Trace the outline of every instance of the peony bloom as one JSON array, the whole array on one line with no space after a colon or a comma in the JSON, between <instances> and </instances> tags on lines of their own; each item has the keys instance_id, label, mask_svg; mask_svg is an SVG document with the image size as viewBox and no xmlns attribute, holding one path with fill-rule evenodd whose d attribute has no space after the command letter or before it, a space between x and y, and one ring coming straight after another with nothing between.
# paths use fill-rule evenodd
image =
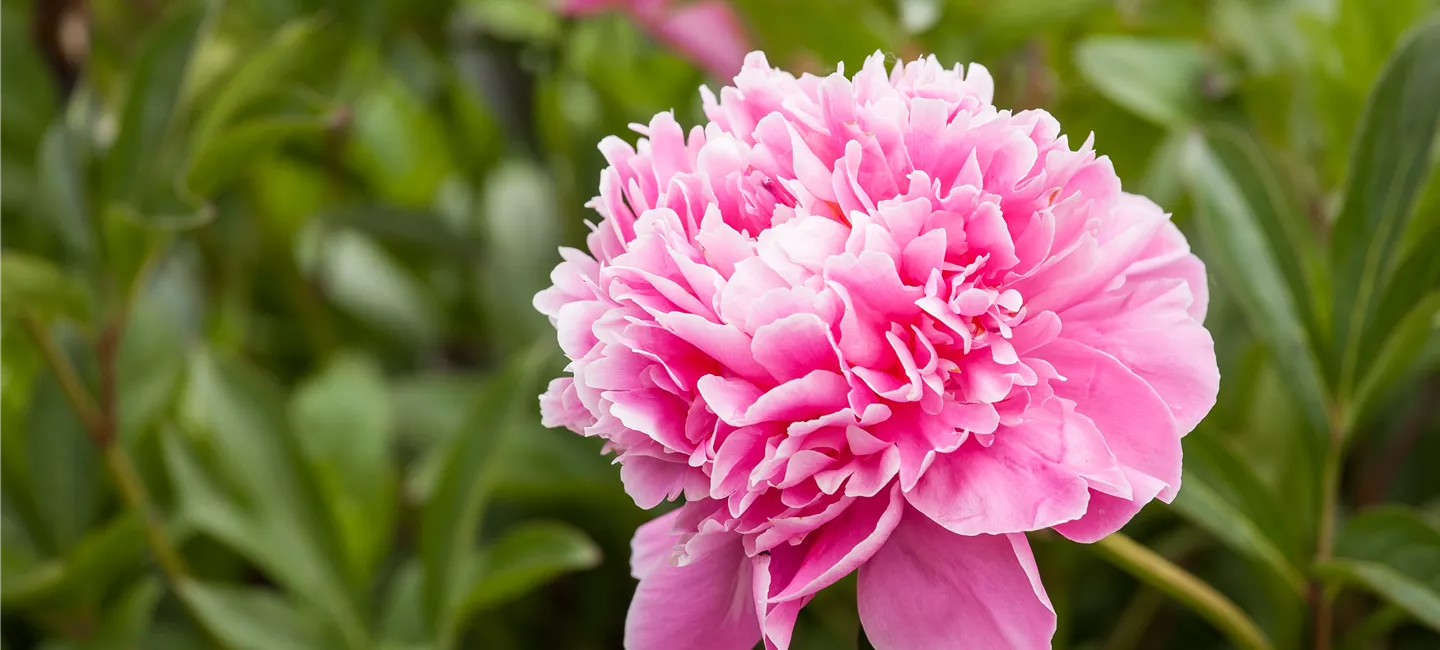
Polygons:
<instances>
[{"instance_id":1,"label":"peony bloom","mask_svg":"<svg viewBox=\"0 0 1440 650\"><path fill-rule=\"evenodd\" d=\"M983 67L944 69L932 58L886 69L878 53L856 75L794 78L753 52L730 88L702 92L709 123L685 133L669 112L654 116L635 147L613 136L599 145L611 165L602 173L588 253L570 249L534 304L553 321L574 377L555 379L541 400L544 422L607 440L629 494L645 509L684 496L684 506L641 527L633 541L632 572L640 581L626 624L626 647L632 649L788 647L797 613L819 590L858 569L858 608L867 635L880 650L1047 647L1056 622L1024 533L1049 527L1076 541L1091 542L1117 530L1151 499L1172 500L1181 484L1181 440L1214 404L1219 381L1212 340L1202 325L1207 299L1204 268L1164 212L1144 197L1124 193L1108 159L1094 156L1089 140L1073 151L1054 118L1041 110L1012 113L991 106L992 80Z\"/></svg>"},{"instance_id":2,"label":"peony bloom","mask_svg":"<svg viewBox=\"0 0 1440 650\"><path fill-rule=\"evenodd\" d=\"M560 12L572 15L586 15L609 9L621 9L655 39L680 53L698 66L719 78L726 78L736 73L749 46L741 21L726 0L636 0L559 0Z\"/></svg>"}]
</instances>

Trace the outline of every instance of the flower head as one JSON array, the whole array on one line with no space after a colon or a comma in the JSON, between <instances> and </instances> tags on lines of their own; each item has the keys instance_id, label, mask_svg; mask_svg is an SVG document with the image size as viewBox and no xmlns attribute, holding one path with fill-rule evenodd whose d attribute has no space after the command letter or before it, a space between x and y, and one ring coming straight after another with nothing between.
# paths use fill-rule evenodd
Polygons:
<instances>
[{"instance_id":1,"label":"flower head","mask_svg":"<svg viewBox=\"0 0 1440 650\"><path fill-rule=\"evenodd\" d=\"M748 648L762 637L770 648L787 648L797 611L819 590L857 569L861 619L876 648L904 650L949 647L1046 647L1055 620L1023 532L1047 528L1084 543L1114 532L1151 499L1171 500L1180 486L1180 439L1212 408L1219 383L1211 338L1201 324L1206 308L1205 269L1160 207L1123 190L1107 158L1095 156L1089 139L1076 150L1045 111L1009 112L992 106L992 79L983 67L943 69L933 57L887 69L878 53L854 76L792 77L753 52L730 88L702 92L708 123L685 132L668 112L653 117L636 146L608 137L588 253L570 249L535 303L555 324L573 376L555 380L541 400L545 424L603 438L617 457L626 489L643 508L683 497L686 505L643 526L634 540L633 574L641 580L627 620L627 648Z\"/></svg>"}]
</instances>

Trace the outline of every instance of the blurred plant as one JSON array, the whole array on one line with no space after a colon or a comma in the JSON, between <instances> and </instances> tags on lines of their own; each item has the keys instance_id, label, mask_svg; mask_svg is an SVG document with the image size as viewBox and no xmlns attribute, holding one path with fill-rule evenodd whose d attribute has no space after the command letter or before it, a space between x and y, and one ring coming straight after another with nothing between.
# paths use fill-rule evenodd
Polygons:
<instances>
[{"instance_id":1,"label":"blurred plant","mask_svg":"<svg viewBox=\"0 0 1440 650\"><path fill-rule=\"evenodd\" d=\"M671 108L694 124L705 75L616 12L567 21L541 0L65 0L0 0L0 317L0 642L6 647L357 647L616 648L629 596L628 538L642 520L593 441L540 428L534 395L559 362L531 305L560 244L577 242L602 159L593 144L637 120ZM1440 625L1440 477L1428 467L1440 452L1440 244L1435 0L949 0L733 0L745 33L788 69L854 68L873 50L985 63L997 77L997 106L1047 108L1076 136L1092 130L1122 176L1174 213L1216 275L1210 317L1224 378L1218 408L1186 441L1186 483L1172 509L1150 508L1126 529L1134 547L1091 546L1140 578L1134 581L1072 543L1037 539L1036 552L1060 618L1057 648L1215 647L1231 643L1200 616L1186 575L1254 621L1272 647L1436 647ZM853 582L822 591L800 616L793 648L855 647Z\"/></svg>"}]
</instances>

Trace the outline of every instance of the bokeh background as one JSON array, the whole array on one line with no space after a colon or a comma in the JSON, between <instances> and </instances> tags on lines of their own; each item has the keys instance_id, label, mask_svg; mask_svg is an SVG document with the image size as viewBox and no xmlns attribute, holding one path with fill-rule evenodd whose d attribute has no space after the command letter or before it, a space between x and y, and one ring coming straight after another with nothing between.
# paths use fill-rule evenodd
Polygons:
<instances>
[{"instance_id":1,"label":"bokeh background","mask_svg":"<svg viewBox=\"0 0 1440 650\"><path fill-rule=\"evenodd\" d=\"M1077 144L1091 133L1131 191L1146 193L1172 213L1212 271L1210 318L1223 376L1219 405L1185 443L1185 487L1174 505L1152 504L1124 530L1153 557L1085 547L1043 533L1032 536L1059 622L1055 648L1440 648L1440 317L1440 182L1433 136L1440 117L1440 38L1433 0L708 0L701 29L666 21L690 2L482 0L3 0L0 18L0 219L3 223L0 438L0 647L14 649L619 649L629 596L628 539L643 520L596 441L540 427L536 395L563 366L548 323L529 306L564 246L581 244L602 161L596 142L668 109L686 126L702 120L697 89L740 63L712 57L732 38L796 73L855 69L867 54L981 62L995 74L999 107L1051 110ZM796 649L857 648L852 580L825 590L800 616ZM1214 598L1231 601L1261 633L1249 636L1216 619Z\"/></svg>"}]
</instances>

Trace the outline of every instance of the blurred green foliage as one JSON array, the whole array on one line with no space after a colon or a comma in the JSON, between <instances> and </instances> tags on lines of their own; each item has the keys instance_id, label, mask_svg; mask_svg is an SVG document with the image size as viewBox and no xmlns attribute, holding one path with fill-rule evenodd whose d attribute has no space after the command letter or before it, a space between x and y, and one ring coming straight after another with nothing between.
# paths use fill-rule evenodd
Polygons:
<instances>
[{"instance_id":1,"label":"blurred green foliage","mask_svg":"<svg viewBox=\"0 0 1440 650\"><path fill-rule=\"evenodd\" d=\"M628 537L650 515L634 508L595 441L540 427L535 396L562 364L549 326L529 305L564 245L580 242L602 160L594 144L663 109L697 123L702 73L615 13L572 21L539 0L2 0L0 95L0 305L0 596L3 648L386 648L619 648L629 591ZM756 45L792 71L854 70L869 52L985 63L996 76L998 106L1051 110L1077 143L1091 131L1130 188L1169 208L1212 271L1210 320L1224 378L1218 407L1186 441L1186 485L1173 507L1150 506L1125 532L1234 600L1274 647L1427 648L1440 646L1440 417L1440 171L1434 134L1440 122L1440 2L1423 0L734 0ZM1037 534L1036 551L1061 623L1056 648L1226 648L1231 641L1143 570L1138 581L1078 545ZM856 647L853 580L825 590L800 616L795 648Z\"/></svg>"}]
</instances>

